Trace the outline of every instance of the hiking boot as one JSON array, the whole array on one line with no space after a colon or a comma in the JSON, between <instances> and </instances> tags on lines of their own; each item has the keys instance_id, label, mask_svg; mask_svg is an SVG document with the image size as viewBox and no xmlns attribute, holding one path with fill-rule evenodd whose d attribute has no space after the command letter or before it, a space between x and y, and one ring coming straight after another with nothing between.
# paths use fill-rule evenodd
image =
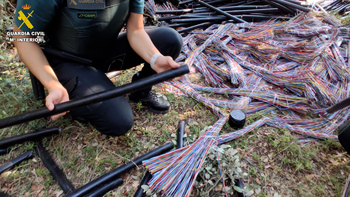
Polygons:
<instances>
[{"instance_id":1,"label":"hiking boot","mask_svg":"<svg viewBox=\"0 0 350 197\"><path fill-rule=\"evenodd\" d=\"M163 114L167 113L170 107L170 104L165 96L161 94L156 92L151 91L145 96L140 96L140 94L138 94L132 93L129 97L129 99L137 103L138 102L142 102L143 105L148 107L152 112L157 113Z\"/></svg>"}]
</instances>

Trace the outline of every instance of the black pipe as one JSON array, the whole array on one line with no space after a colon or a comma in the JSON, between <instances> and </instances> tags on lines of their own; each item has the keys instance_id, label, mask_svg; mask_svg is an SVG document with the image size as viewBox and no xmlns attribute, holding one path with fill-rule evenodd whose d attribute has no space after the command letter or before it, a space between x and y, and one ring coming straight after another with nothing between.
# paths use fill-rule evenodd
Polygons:
<instances>
[{"instance_id":1,"label":"black pipe","mask_svg":"<svg viewBox=\"0 0 350 197\"><path fill-rule=\"evenodd\" d=\"M335 11L340 12L348 7L346 6L348 5L339 5L335 10L334 8Z\"/></svg>"},{"instance_id":2,"label":"black pipe","mask_svg":"<svg viewBox=\"0 0 350 197\"><path fill-rule=\"evenodd\" d=\"M324 9L328 11L328 10L332 8L332 6L334 6L335 5L337 1L332 1L334 2L331 2L323 6Z\"/></svg>"},{"instance_id":3,"label":"black pipe","mask_svg":"<svg viewBox=\"0 0 350 197\"><path fill-rule=\"evenodd\" d=\"M208 26L213 23L210 22L206 22L202 23L195 25L182 29L181 29L176 32L181 33L193 30L194 29L201 28L207 26Z\"/></svg>"},{"instance_id":4,"label":"black pipe","mask_svg":"<svg viewBox=\"0 0 350 197\"><path fill-rule=\"evenodd\" d=\"M327 113L333 113L350 105L350 97L347 98L337 103L326 110Z\"/></svg>"},{"instance_id":5,"label":"black pipe","mask_svg":"<svg viewBox=\"0 0 350 197\"><path fill-rule=\"evenodd\" d=\"M173 144L172 143L168 143L156 149L137 158L113 170L97 178L81 187L66 196L73 197L75 197L82 196L91 191L92 191L103 184L104 184L118 177L122 174L130 170L136 166L141 164L143 160L146 160L153 157L164 153L172 149L173 148Z\"/></svg>"},{"instance_id":6,"label":"black pipe","mask_svg":"<svg viewBox=\"0 0 350 197\"><path fill-rule=\"evenodd\" d=\"M255 0L251 1L242 1L227 3L229 1L226 1L227 4L225 5L229 6L233 6L244 5L250 5L257 4L261 1L259 0ZM203 5L199 4L192 4L194 5L189 5L197 8ZM207 2L205 3L213 4L213 2Z\"/></svg>"},{"instance_id":7,"label":"black pipe","mask_svg":"<svg viewBox=\"0 0 350 197\"><path fill-rule=\"evenodd\" d=\"M193 17L195 18L202 17L210 16L214 16L218 15L214 12L211 12L207 11L209 12L194 13L189 13L184 15L180 15L180 18L189 18Z\"/></svg>"},{"instance_id":8,"label":"black pipe","mask_svg":"<svg viewBox=\"0 0 350 197\"><path fill-rule=\"evenodd\" d=\"M0 149L0 156L5 154L9 153L9 149Z\"/></svg>"},{"instance_id":9,"label":"black pipe","mask_svg":"<svg viewBox=\"0 0 350 197\"><path fill-rule=\"evenodd\" d=\"M137 191L135 192L134 197L142 197L144 192L143 188L140 186L145 185L147 185L147 182L152 178L152 174L150 174L147 170L142 180L141 181Z\"/></svg>"},{"instance_id":10,"label":"black pipe","mask_svg":"<svg viewBox=\"0 0 350 197\"><path fill-rule=\"evenodd\" d=\"M328 7L332 8L334 6L341 2L341 0L336 0L324 6L325 8Z\"/></svg>"},{"instance_id":11,"label":"black pipe","mask_svg":"<svg viewBox=\"0 0 350 197\"><path fill-rule=\"evenodd\" d=\"M223 6L217 7L220 9L225 11L228 10L238 10L253 9L258 9L271 8L271 6L269 5L241 5L237 6Z\"/></svg>"},{"instance_id":12,"label":"black pipe","mask_svg":"<svg viewBox=\"0 0 350 197\"><path fill-rule=\"evenodd\" d=\"M207 16L207 14L184 14L186 15L170 16L157 18L158 21L168 21L173 19L188 18L201 18Z\"/></svg>"},{"instance_id":13,"label":"black pipe","mask_svg":"<svg viewBox=\"0 0 350 197\"><path fill-rule=\"evenodd\" d=\"M239 10L254 9L262 9L271 8L271 6L269 5L247 5L231 6L224 5L217 8L223 11L235 10ZM192 10L192 13L205 13L209 12L209 9L207 8L197 8Z\"/></svg>"},{"instance_id":14,"label":"black pipe","mask_svg":"<svg viewBox=\"0 0 350 197\"><path fill-rule=\"evenodd\" d=\"M290 18L291 17L286 17L271 15L236 15L236 17L240 17L246 19L258 19L265 20L274 19L278 19L289 20Z\"/></svg>"},{"instance_id":15,"label":"black pipe","mask_svg":"<svg viewBox=\"0 0 350 197\"><path fill-rule=\"evenodd\" d=\"M185 74L189 72L187 64L176 69L172 69L164 72L147 77L125 85L114 88L115 89L105 91L91 95L81 98L58 104L56 104L54 110L51 111L46 108L41 109L26 113L10 117L5 118L0 120L0 128L22 123L40 118L49 116L57 114L68 111L72 109L91 104L96 103L116 97L129 93L154 85L163 81L169 80L174 78Z\"/></svg>"},{"instance_id":16,"label":"black pipe","mask_svg":"<svg viewBox=\"0 0 350 197\"><path fill-rule=\"evenodd\" d=\"M0 140L0 148L3 149L16 144L22 143L28 141L38 140L40 138L50 136L54 134L58 134L61 133L61 129L58 127L53 127L55 128L50 128L34 132L24 134L7 138ZM3 118L2 120L4 120Z\"/></svg>"},{"instance_id":17,"label":"black pipe","mask_svg":"<svg viewBox=\"0 0 350 197\"><path fill-rule=\"evenodd\" d=\"M89 193L83 196L88 197L101 197L105 194L111 190L115 189L116 188L120 185L123 184L123 180L121 178L117 178L117 179L110 182L104 185Z\"/></svg>"},{"instance_id":18,"label":"black pipe","mask_svg":"<svg viewBox=\"0 0 350 197\"><path fill-rule=\"evenodd\" d=\"M0 196L3 197L9 197L11 196L5 193L1 192L0 191Z\"/></svg>"},{"instance_id":19,"label":"black pipe","mask_svg":"<svg viewBox=\"0 0 350 197\"><path fill-rule=\"evenodd\" d=\"M41 144L40 142L37 142L35 147L35 151L36 155L40 158L46 167L50 172L53 177L57 182L64 192L66 194L70 193L71 192L75 189L71 182L67 179L64 173L57 165L50 155Z\"/></svg>"},{"instance_id":20,"label":"black pipe","mask_svg":"<svg viewBox=\"0 0 350 197\"><path fill-rule=\"evenodd\" d=\"M191 3L194 1L192 0L188 0L186 1L181 2L180 1L179 6L193 6L191 5L186 5L184 4ZM232 6L237 5L241 5L246 3L246 1L242 1L238 2L230 3L228 5ZM195 4L198 5L200 4Z\"/></svg>"},{"instance_id":21,"label":"black pipe","mask_svg":"<svg viewBox=\"0 0 350 197\"><path fill-rule=\"evenodd\" d=\"M184 137L185 125L185 121L180 121L179 124L177 132L177 143L176 148L178 149L183 147L184 143L183 139Z\"/></svg>"},{"instance_id":22,"label":"black pipe","mask_svg":"<svg viewBox=\"0 0 350 197\"><path fill-rule=\"evenodd\" d=\"M178 16L168 16L166 17L161 17L156 19L159 21L168 21L174 19L178 19L182 17Z\"/></svg>"},{"instance_id":23,"label":"black pipe","mask_svg":"<svg viewBox=\"0 0 350 197\"><path fill-rule=\"evenodd\" d=\"M210 0L212 1L207 1L207 3L214 4L227 3L227 0Z\"/></svg>"},{"instance_id":24,"label":"black pipe","mask_svg":"<svg viewBox=\"0 0 350 197\"><path fill-rule=\"evenodd\" d=\"M191 18L179 19L175 19L171 20L174 24L169 25L169 27L181 27L186 25L186 23L198 23L202 22L201 24L198 24L200 28L200 26L204 26L207 25L203 22L215 21L225 21L225 20L233 22L232 20L227 20L227 18L223 16L214 16L216 17ZM251 19L259 19L263 20L268 19L283 19L288 20L291 18L289 17L285 17L273 15L258 15L254 14L256 15L233 15L238 18ZM185 31L183 28L181 31L180 30L177 32L186 32ZM181 25L176 24L176 23L180 23ZM195 28L190 29L191 30ZM188 31L187 29L185 30Z\"/></svg>"},{"instance_id":25,"label":"black pipe","mask_svg":"<svg viewBox=\"0 0 350 197\"><path fill-rule=\"evenodd\" d=\"M301 2L297 0L285 0L291 3L298 4L296 5L301 5Z\"/></svg>"},{"instance_id":26,"label":"black pipe","mask_svg":"<svg viewBox=\"0 0 350 197\"><path fill-rule=\"evenodd\" d=\"M157 9L156 14L168 14L177 15L181 15L181 16L185 14L198 13L208 13L208 15L210 11L211 10L205 7L198 8L192 9L188 8L179 10L158 10ZM213 15L216 12L212 12Z\"/></svg>"},{"instance_id":27,"label":"black pipe","mask_svg":"<svg viewBox=\"0 0 350 197\"><path fill-rule=\"evenodd\" d=\"M255 10L261 10L260 12L266 12L266 11L262 9L273 9L269 11L275 11L277 10L273 8L269 5L246 5L242 6L226 6L218 7L218 9L219 9L226 12L230 14L230 11L237 11L237 12L245 10L249 10L250 11L245 11L248 13L253 11L254 12L259 12L257 11ZM202 9L200 10L193 10L193 13L203 13L208 12L208 10Z\"/></svg>"},{"instance_id":28,"label":"black pipe","mask_svg":"<svg viewBox=\"0 0 350 197\"><path fill-rule=\"evenodd\" d=\"M0 167L0 174L1 174L5 171L12 168L17 165L26 160L33 158L34 154L32 151L28 151L19 156L7 162L1 166Z\"/></svg>"},{"instance_id":29,"label":"black pipe","mask_svg":"<svg viewBox=\"0 0 350 197\"><path fill-rule=\"evenodd\" d=\"M309 12L311 10L303 6L299 5L297 5L293 3L287 1L281 0L270 0L273 1L277 3L281 4L287 7L297 9L305 12Z\"/></svg>"},{"instance_id":30,"label":"black pipe","mask_svg":"<svg viewBox=\"0 0 350 197\"><path fill-rule=\"evenodd\" d=\"M253 5L261 3L260 0L255 0L251 1L245 1L247 2L243 4L245 5Z\"/></svg>"},{"instance_id":31,"label":"black pipe","mask_svg":"<svg viewBox=\"0 0 350 197\"><path fill-rule=\"evenodd\" d=\"M239 187L240 188L244 191L244 184L242 180L240 179L235 179L235 186ZM245 196L244 193L238 192L237 191L237 196L240 197L244 197Z\"/></svg>"},{"instance_id":32,"label":"black pipe","mask_svg":"<svg viewBox=\"0 0 350 197\"><path fill-rule=\"evenodd\" d=\"M173 28L182 27L186 27L197 24L195 23L175 23L174 24L170 24L167 26Z\"/></svg>"},{"instance_id":33,"label":"black pipe","mask_svg":"<svg viewBox=\"0 0 350 197\"><path fill-rule=\"evenodd\" d=\"M285 6L275 2L268 0L262 0L262 2L264 2L278 8L279 10L280 8L280 10L293 15L296 13L295 10L289 9L291 8L285 7Z\"/></svg>"},{"instance_id":34,"label":"black pipe","mask_svg":"<svg viewBox=\"0 0 350 197\"><path fill-rule=\"evenodd\" d=\"M183 9L181 10L157 10L155 14L168 14L181 15L187 13L192 13L195 11L192 9Z\"/></svg>"},{"instance_id":35,"label":"black pipe","mask_svg":"<svg viewBox=\"0 0 350 197\"><path fill-rule=\"evenodd\" d=\"M178 6L182 6L188 3L190 3L194 1L192 0L187 0L185 1L180 1L178 5Z\"/></svg>"},{"instance_id":36,"label":"black pipe","mask_svg":"<svg viewBox=\"0 0 350 197\"><path fill-rule=\"evenodd\" d=\"M269 5L244 5L234 6L230 6L224 5L226 6L222 6L218 7L219 9L224 10L237 10L252 9L256 9L271 8L271 6Z\"/></svg>"},{"instance_id":37,"label":"black pipe","mask_svg":"<svg viewBox=\"0 0 350 197\"><path fill-rule=\"evenodd\" d=\"M211 1L206 1L206 3L208 3L212 5L216 4L227 3L227 0L215 0ZM203 4L198 3L198 1L199 0L195 1L196 2L192 4L191 7L195 8L199 8L204 5L201 5Z\"/></svg>"},{"instance_id":38,"label":"black pipe","mask_svg":"<svg viewBox=\"0 0 350 197\"><path fill-rule=\"evenodd\" d=\"M200 0L198 2L202 5L207 7L227 17L241 23L245 23L247 22L234 16L230 14L215 7L207 3Z\"/></svg>"},{"instance_id":39,"label":"black pipe","mask_svg":"<svg viewBox=\"0 0 350 197\"><path fill-rule=\"evenodd\" d=\"M177 7L179 4L179 0L169 0L173 5Z\"/></svg>"},{"instance_id":40,"label":"black pipe","mask_svg":"<svg viewBox=\"0 0 350 197\"><path fill-rule=\"evenodd\" d=\"M279 9L277 8L266 8L262 9L255 9L239 10L226 11L227 13L232 14L243 14L258 13L275 13L279 11Z\"/></svg>"},{"instance_id":41,"label":"black pipe","mask_svg":"<svg viewBox=\"0 0 350 197\"><path fill-rule=\"evenodd\" d=\"M247 1L239 1L237 2L233 2L226 5L232 6L236 6L240 5L247 4ZM259 0L253 2L255 2L255 3L260 1L257 1Z\"/></svg>"},{"instance_id":42,"label":"black pipe","mask_svg":"<svg viewBox=\"0 0 350 197\"><path fill-rule=\"evenodd\" d=\"M224 16L216 16L214 17L208 17L198 18L182 19L176 19L170 20L174 23L193 23L213 21L221 21L226 20L228 19Z\"/></svg>"},{"instance_id":43,"label":"black pipe","mask_svg":"<svg viewBox=\"0 0 350 197\"><path fill-rule=\"evenodd\" d=\"M209 10L208 8L204 7L202 8L201 8L189 9L191 8L172 10L158 10L157 9L156 14L165 14L182 15L188 13L199 13L208 12ZM233 6L229 6L223 5L225 6L216 7L219 9L223 11L230 10L236 10L253 9L261 9L272 8L268 5L245 5Z\"/></svg>"}]
</instances>

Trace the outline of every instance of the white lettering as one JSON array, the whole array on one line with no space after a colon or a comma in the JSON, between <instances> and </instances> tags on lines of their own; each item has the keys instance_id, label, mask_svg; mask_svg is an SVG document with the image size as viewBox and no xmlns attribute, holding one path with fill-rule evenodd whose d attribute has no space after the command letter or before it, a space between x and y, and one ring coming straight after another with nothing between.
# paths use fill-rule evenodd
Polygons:
<instances>
[{"instance_id":1,"label":"white lettering","mask_svg":"<svg viewBox=\"0 0 350 197\"><path fill-rule=\"evenodd\" d=\"M41 42L44 41L40 38L17 38L17 42Z\"/></svg>"},{"instance_id":2,"label":"white lettering","mask_svg":"<svg viewBox=\"0 0 350 197\"><path fill-rule=\"evenodd\" d=\"M13 36L26 35L30 35L30 33L28 32L7 32L7 35Z\"/></svg>"},{"instance_id":3,"label":"white lettering","mask_svg":"<svg viewBox=\"0 0 350 197\"><path fill-rule=\"evenodd\" d=\"M31 32L31 35L34 36L43 36L46 34L43 32Z\"/></svg>"}]
</instances>

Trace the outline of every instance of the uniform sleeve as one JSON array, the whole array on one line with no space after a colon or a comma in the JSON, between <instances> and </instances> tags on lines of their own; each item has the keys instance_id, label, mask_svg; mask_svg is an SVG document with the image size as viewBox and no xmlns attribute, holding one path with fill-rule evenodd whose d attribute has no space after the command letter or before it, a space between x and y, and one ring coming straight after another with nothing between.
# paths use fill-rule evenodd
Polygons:
<instances>
[{"instance_id":1,"label":"uniform sleeve","mask_svg":"<svg viewBox=\"0 0 350 197\"><path fill-rule=\"evenodd\" d=\"M144 13L144 0L130 0L130 12L142 14Z\"/></svg>"},{"instance_id":2,"label":"uniform sleeve","mask_svg":"<svg viewBox=\"0 0 350 197\"><path fill-rule=\"evenodd\" d=\"M16 12L14 22L21 30L25 32L29 32L40 31L45 32L45 31L52 21L58 10L57 4L55 0L18 0L17 3Z\"/></svg>"}]
</instances>

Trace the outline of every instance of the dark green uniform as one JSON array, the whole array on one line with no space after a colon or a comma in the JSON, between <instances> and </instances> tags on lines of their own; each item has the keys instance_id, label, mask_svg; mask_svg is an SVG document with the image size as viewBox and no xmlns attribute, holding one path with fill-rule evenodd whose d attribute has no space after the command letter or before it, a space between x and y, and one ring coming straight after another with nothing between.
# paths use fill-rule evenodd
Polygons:
<instances>
[{"instance_id":1,"label":"dark green uniform","mask_svg":"<svg viewBox=\"0 0 350 197\"><path fill-rule=\"evenodd\" d=\"M124 70L141 64L145 64L141 71L134 75L133 81L153 75L155 72L145 60L136 53L130 45L126 33L119 33L130 12L143 14L143 0L18 0L17 11L15 21L17 26L25 32L45 32L49 47L59 49L92 60L92 66L88 65L57 56L47 54L47 58L61 84L67 89L70 99L77 99L115 88L113 83L104 73L116 70ZM100 132L110 136L117 136L125 134L133 125L133 113L129 104L124 95L109 100L76 109L70 110L70 114L77 120L88 121ZM182 46L182 37L174 29L162 27L145 30L156 48L165 56L170 56L174 59L179 56ZM133 98L140 99L149 98L148 106L155 111L166 112L170 106L168 102L159 102L160 99L150 96L151 87L135 92ZM61 6L60 1L64 1L65 5Z\"/></svg>"},{"instance_id":2,"label":"dark green uniform","mask_svg":"<svg viewBox=\"0 0 350 197\"><path fill-rule=\"evenodd\" d=\"M92 59L101 55L101 51L107 47L112 40L116 38L124 24L130 11L131 12L143 14L144 4L143 0L18 0L15 21L16 25L24 32L44 32L50 45L61 50Z\"/></svg>"}]
</instances>

